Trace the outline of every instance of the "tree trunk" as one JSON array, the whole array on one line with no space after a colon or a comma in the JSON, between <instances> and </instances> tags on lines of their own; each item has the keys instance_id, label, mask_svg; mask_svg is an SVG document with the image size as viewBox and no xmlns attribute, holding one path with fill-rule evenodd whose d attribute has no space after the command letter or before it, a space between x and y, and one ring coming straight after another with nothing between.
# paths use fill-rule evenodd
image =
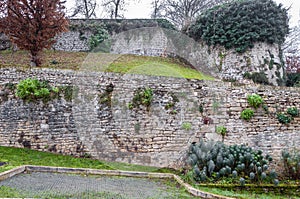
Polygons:
<instances>
[{"instance_id":1,"label":"tree trunk","mask_svg":"<svg viewBox=\"0 0 300 199\"><path fill-rule=\"evenodd\" d=\"M31 59L31 64L30 62L31 67L37 67L41 66L41 61L39 55L39 53L35 51L30 51Z\"/></svg>"},{"instance_id":2,"label":"tree trunk","mask_svg":"<svg viewBox=\"0 0 300 199\"><path fill-rule=\"evenodd\" d=\"M84 0L85 12L85 18L88 19L89 19L89 15L88 4L87 0Z\"/></svg>"},{"instance_id":3,"label":"tree trunk","mask_svg":"<svg viewBox=\"0 0 300 199\"><path fill-rule=\"evenodd\" d=\"M120 2L120 0L117 0L115 6L115 14L114 12L115 16L115 19L119 18L118 17L118 13Z\"/></svg>"}]
</instances>

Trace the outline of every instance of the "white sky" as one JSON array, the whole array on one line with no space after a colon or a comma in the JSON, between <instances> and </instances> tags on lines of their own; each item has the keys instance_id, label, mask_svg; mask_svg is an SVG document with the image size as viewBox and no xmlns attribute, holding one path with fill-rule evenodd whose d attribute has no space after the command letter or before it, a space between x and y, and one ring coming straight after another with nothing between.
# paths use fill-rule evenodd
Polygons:
<instances>
[{"instance_id":1,"label":"white sky","mask_svg":"<svg viewBox=\"0 0 300 199\"><path fill-rule=\"evenodd\" d=\"M125 13L125 18L150 18L151 14L151 1L153 0L146 0L134 1L128 0L130 1L129 6L128 4L126 8L127 10ZM300 20L300 0L273 0L278 3L282 3L285 7L291 7L289 14L291 16L290 23L291 27L297 25ZM71 6L74 1L75 0L67 0L67 7L71 7ZM101 11L97 12L97 17L103 17L103 15ZM100 0L97 1L100 2Z\"/></svg>"}]
</instances>

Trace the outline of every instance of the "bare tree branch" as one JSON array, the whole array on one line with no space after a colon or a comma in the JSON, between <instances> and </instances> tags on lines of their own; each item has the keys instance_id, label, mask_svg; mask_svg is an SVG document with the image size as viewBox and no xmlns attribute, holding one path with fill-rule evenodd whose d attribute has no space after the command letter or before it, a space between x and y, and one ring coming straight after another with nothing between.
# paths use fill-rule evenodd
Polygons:
<instances>
[{"instance_id":1,"label":"bare tree branch","mask_svg":"<svg viewBox=\"0 0 300 199\"><path fill-rule=\"evenodd\" d=\"M216 5L229 2L231 0L164 0L162 11L162 16L169 20L171 22L180 29L184 31L196 18L200 13Z\"/></svg>"},{"instance_id":2,"label":"bare tree branch","mask_svg":"<svg viewBox=\"0 0 300 199\"><path fill-rule=\"evenodd\" d=\"M70 18L77 17L75 16L80 16L80 15L85 17L85 19L96 18L96 14L95 11L97 4L96 0L76 0L75 8L74 6L71 16L70 14Z\"/></svg>"}]
</instances>

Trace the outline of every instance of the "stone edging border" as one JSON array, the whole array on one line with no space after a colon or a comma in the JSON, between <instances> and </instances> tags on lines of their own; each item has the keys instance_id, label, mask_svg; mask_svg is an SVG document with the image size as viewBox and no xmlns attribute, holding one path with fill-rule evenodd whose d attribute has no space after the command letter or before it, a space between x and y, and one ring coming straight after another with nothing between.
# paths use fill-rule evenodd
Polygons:
<instances>
[{"instance_id":1,"label":"stone edging border","mask_svg":"<svg viewBox=\"0 0 300 199\"><path fill-rule=\"evenodd\" d=\"M118 176L133 177L156 178L162 178L160 179L166 178L173 179L183 187L191 194L202 198L215 199L234 199L232 198L218 195L202 191L199 190L186 183L178 176L174 174L166 173L139 172L130 171L112 170L103 170L83 168L75 168L57 167L39 166L27 165L23 165L25 166L20 166L16 168L0 173L0 181L4 180L26 171L33 172L39 172L62 173L82 174L89 175L105 175Z\"/></svg>"}]
</instances>

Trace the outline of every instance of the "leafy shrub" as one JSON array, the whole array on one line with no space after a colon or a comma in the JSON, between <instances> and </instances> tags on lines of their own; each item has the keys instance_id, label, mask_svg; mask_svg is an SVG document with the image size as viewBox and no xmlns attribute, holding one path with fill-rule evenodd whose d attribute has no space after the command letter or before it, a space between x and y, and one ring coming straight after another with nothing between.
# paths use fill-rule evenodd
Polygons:
<instances>
[{"instance_id":1,"label":"leafy shrub","mask_svg":"<svg viewBox=\"0 0 300 199\"><path fill-rule=\"evenodd\" d=\"M292 152L286 151L288 150L283 150L282 153L282 158L284 165L284 175L289 178L295 180L299 180L300 178L300 152L298 151L293 150Z\"/></svg>"},{"instance_id":2,"label":"leafy shrub","mask_svg":"<svg viewBox=\"0 0 300 199\"><path fill-rule=\"evenodd\" d=\"M245 0L243 1L235 1L225 4L216 6L201 14L194 24L189 28L189 35L197 40L202 39L209 45L221 45L228 49L235 49L236 52L243 53L249 48L253 47L255 42L266 42L272 44L281 44L284 42L285 38L289 31L287 9L283 8L281 4L277 5L273 0Z\"/></svg>"},{"instance_id":3,"label":"leafy shrub","mask_svg":"<svg viewBox=\"0 0 300 199\"><path fill-rule=\"evenodd\" d=\"M17 86L16 96L24 100L31 101L37 99L49 100L51 92L56 93L60 92L59 91L58 88L52 87L51 87L47 81L40 81L37 79L27 78L27 79L20 81L18 85Z\"/></svg>"},{"instance_id":4,"label":"leafy shrub","mask_svg":"<svg viewBox=\"0 0 300 199\"><path fill-rule=\"evenodd\" d=\"M189 148L187 162L190 166L193 173L194 180L202 182L209 180L219 180L223 177L237 179L237 177L243 178L244 180L249 179L253 182L260 182L264 180L271 179L277 176L272 173L273 172L267 173L269 166L269 162L273 161L270 155L263 156L262 151L258 150L254 150L250 147L243 145L238 145L228 146L220 142L208 141L207 143L200 139L200 142L192 144Z\"/></svg>"},{"instance_id":5,"label":"leafy shrub","mask_svg":"<svg viewBox=\"0 0 300 199\"><path fill-rule=\"evenodd\" d=\"M277 116L278 121L283 124L287 124L291 122L292 120L292 118L291 117L286 115L287 114L282 113L278 113Z\"/></svg>"},{"instance_id":6,"label":"leafy shrub","mask_svg":"<svg viewBox=\"0 0 300 199\"><path fill-rule=\"evenodd\" d=\"M253 95L248 95L247 100L249 104L250 105L256 109L263 103L263 99L261 98L262 97L256 94L251 94Z\"/></svg>"},{"instance_id":7,"label":"leafy shrub","mask_svg":"<svg viewBox=\"0 0 300 199\"><path fill-rule=\"evenodd\" d=\"M254 113L255 112L251 109L246 109L242 111L241 114L241 118L247 121L248 121L253 117Z\"/></svg>"},{"instance_id":8,"label":"leafy shrub","mask_svg":"<svg viewBox=\"0 0 300 199\"><path fill-rule=\"evenodd\" d=\"M299 109L298 111L297 107L292 107L287 109L287 113L293 117L297 117L299 114Z\"/></svg>"}]
</instances>

